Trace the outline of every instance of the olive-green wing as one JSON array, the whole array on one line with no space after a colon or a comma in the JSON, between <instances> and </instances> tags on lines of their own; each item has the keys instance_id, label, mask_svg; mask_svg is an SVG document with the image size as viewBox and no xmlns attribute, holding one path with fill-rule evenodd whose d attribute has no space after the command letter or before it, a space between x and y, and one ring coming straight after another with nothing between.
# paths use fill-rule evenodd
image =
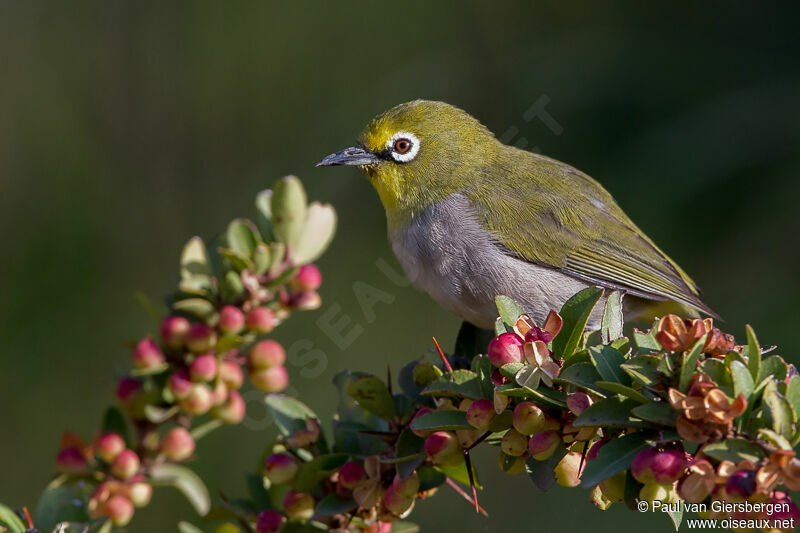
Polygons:
<instances>
[{"instance_id":1,"label":"olive-green wing","mask_svg":"<svg viewBox=\"0 0 800 533\"><path fill-rule=\"evenodd\" d=\"M558 269L566 273L602 286L619 289L641 297L657 300L673 299L715 317L714 312L700 300L698 288L688 275L653 243L622 211L609 193L591 178L567 165L548 158L510 148L501 173L484 174L479 186L469 192L475 206L494 205L492 210L476 207L484 223L508 252L527 261Z\"/></svg>"}]
</instances>

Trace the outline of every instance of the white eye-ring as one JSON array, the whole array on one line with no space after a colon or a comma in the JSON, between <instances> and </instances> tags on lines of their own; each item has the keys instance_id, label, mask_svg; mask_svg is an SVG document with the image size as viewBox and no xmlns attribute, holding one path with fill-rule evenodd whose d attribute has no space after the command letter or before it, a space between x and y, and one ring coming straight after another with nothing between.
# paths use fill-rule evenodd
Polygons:
<instances>
[{"instance_id":1,"label":"white eye-ring","mask_svg":"<svg viewBox=\"0 0 800 533\"><path fill-rule=\"evenodd\" d=\"M407 132L397 132L386 142L386 148L393 159L400 163L405 163L414 159L419 151L420 145L420 141L413 133Z\"/></svg>"}]
</instances>

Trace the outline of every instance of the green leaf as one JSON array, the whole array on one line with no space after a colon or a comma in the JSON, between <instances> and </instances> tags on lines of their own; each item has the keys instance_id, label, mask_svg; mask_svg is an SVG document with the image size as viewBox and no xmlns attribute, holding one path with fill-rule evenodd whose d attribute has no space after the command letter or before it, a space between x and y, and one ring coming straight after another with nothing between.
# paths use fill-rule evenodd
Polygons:
<instances>
[{"instance_id":1,"label":"green leaf","mask_svg":"<svg viewBox=\"0 0 800 533\"><path fill-rule=\"evenodd\" d=\"M49 487L43 492L36 507L34 522L37 528L41 530L50 530L59 522L89 522L88 511L85 504L88 494L77 484Z\"/></svg>"},{"instance_id":2,"label":"green leaf","mask_svg":"<svg viewBox=\"0 0 800 533\"><path fill-rule=\"evenodd\" d=\"M676 532L678 531L682 521L684 512L683 502L681 502L674 510L671 506L668 511L667 509L667 513L674 527Z\"/></svg>"},{"instance_id":3,"label":"green leaf","mask_svg":"<svg viewBox=\"0 0 800 533\"><path fill-rule=\"evenodd\" d=\"M303 403L296 399L282 394L270 394L265 397L266 405L275 420L279 430L283 436L288 436L301 429L305 429L307 418L317 418L314 412Z\"/></svg>"},{"instance_id":4,"label":"green leaf","mask_svg":"<svg viewBox=\"0 0 800 533\"><path fill-rule=\"evenodd\" d=\"M637 348L638 353L643 354L649 354L652 352L661 352L662 347L655 337L656 325L654 324L652 328L646 333L634 328L633 334L634 342Z\"/></svg>"},{"instance_id":5,"label":"green leaf","mask_svg":"<svg viewBox=\"0 0 800 533\"><path fill-rule=\"evenodd\" d=\"M632 408L631 414L644 420L669 427L675 427L679 413L675 410L666 402L652 402Z\"/></svg>"},{"instance_id":6,"label":"green leaf","mask_svg":"<svg viewBox=\"0 0 800 533\"><path fill-rule=\"evenodd\" d=\"M247 474L247 484L249 496L256 508L263 509L273 509L273 505L270 498L269 493L265 484L265 478L261 475L253 474Z\"/></svg>"},{"instance_id":7,"label":"green leaf","mask_svg":"<svg viewBox=\"0 0 800 533\"><path fill-rule=\"evenodd\" d=\"M177 525L179 533L203 533L203 530L186 521L180 521Z\"/></svg>"},{"instance_id":8,"label":"green leaf","mask_svg":"<svg viewBox=\"0 0 800 533\"><path fill-rule=\"evenodd\" d=\"M629 399L621 399L617 397L610 397L602 400L594 404L584 411L572 424L577 427L585 427L596 426L628 428L633 427L646 428L653 427L651 423L637 419L631 415L631 410L639 405L636 401Z\"/></svg>"},{"instance_id":9,"label":"green leaf","mask_svg":"<svg viewBox=\"0 0 800 533\"><path fill-rule=\"evenodd\" d=\"M276 183L271 203L273 232L278 239L292 249L300 243L307 217L307 200L305 191L299 179L294 176L286 176Z\"/></svg>"},{"instance_id":10,"label":"green leaf","mask_svg":"<svg viewBox=\"0 0 800 533\"><path fill-rule=\"evenodd\" d=\"M776 382L769 381L763 393L763 407L773 430L787 439L792 439L793 433L794 413L791 406L788 401L778 390Z\"/></svg>"},{"instance_id":11,"label":"green leaf","mask_svg":"<svg viewBox=\"0 0 800 533\"><path fill-rule=\"evenodd\" d=\"M494 330L495 336L498 336L502 334L507 332L505 325L500 317L498 317L495 321Z\"/></svg>"},{"instance_id":12,"label":"green leaf","mask_svg":"<svg viewBox=\"0 0 800 533\"><path fill-rule=\"evenodd\" d=\"M190 279L194 277L209 277L213 274L209 263L207 251L203 240L199 237L195 236L190 239L183 248L180 261L181 269L181 279Z\"/></svg>"},{"instance_id":13,"label":"green leaf","mask_svg":"<svg viewBox=\"0 0 800 533\"><path fill-rule=\"evenodd\" d=\"M653 387L659 384L660 378L657 368L661 359L657 356L643 355L639 355L628 360L620 367L635 380L644 386Z\"/></svg>"},{"instance_id":14,"label":"green leaf","mask_svg":"<svg viewBox=\"0 0 800 533\"><path fill-rule=\"evenodd\" d=\"M159 424L164 422L179 412L179 406L165 407L148 404L144 406L144 412L146 419L153 423Z\"/></svg>"},{"instance_id":15,"label":"green leaf","mask_svg":"<svg viewBox=\"0 0 800 533\"><path fill-rule=\"evenodd\" d=\"M493 367L488 357L488 356L483 355L472 357L471 370L477 374L482 397L490 399L493 397L494 385L491 379L491 375L493 371Z\"/></svg>"},{"instance_id":16,"label":"green leaf","mask_svg":"<svg viewBox=\"0 0 800 533\"><path fill-rule=\"evenodd\" d=\"M478 399L482 398L481 388L477 374L469 370L459 369L452 373L448 373L428 384L422 394L428 396L436 396L463 397L473 399Z\"/></svg>"},{"instance_id":17,"label":"green leaf","mask_svg":"<svg viewBox=\"0 0 800 533\"><path fill-rule=\"evenodd\" d=\"M204 516L210 509L210 496L208 490L200 477L194 472L185 466L169 463L158 464L151 468L150 477L159 484L173 487L180 491L199 514Z\"/></svg>"},{"instance_id":18,"label":"green leaf","mask_svg":"<svg viewBox=\"0 0 800 533\"><path fill-rule=\"evenodd\" d=\"M296 245L291 250L292 259L297 264L306 264L317 260L325 251L333 239L337 223L336 213L332 206L313 201L309 206L305 224Z\"/></svg>"},{"instance_id":19,"label":"green leaf","mask_svg":"<svg viewBox=\"0 0 800 533\"><path fill-rule=\"evenodd\" d=\"M461 484L469 486L469 476L466 467L466 463L463 461L454 465L438 465L434 467L442 473ZM477 472L473 463L472 467L473 473L473 478L476 488L482 488L478 480Z\"/></svg>"},{"instance_id":20,"label":"green leaf","mask_svg":"<svg viewBox=\"0 0 800 533\"><path fill-rule=\"evenodd\" d=\"M128 428L125 416L119 408L113 406L106 409L101 425L102 431L104 433L116 432L120 435L126 443L130 443L129 438Z\"/></svg>"},{"instance_id":21,"label":"green leaf","mask_svg":"<svg viewBox=\"0 0 800 533\"><path fill-rule=\"evenodd\" d=\"M746 329L748 345L748 368L754 380L757 381L760 373L761 357L761 350L753 328L749 325L746 325Z\"/></svg>"},{"instance_id":22,"label":"green leaf","mask_svg":"<svg viewBox=\"0 0 800 533\"><path fill-rule=\"evenodd\" d=\"M714 383L721 387L727 387L732 388L732 378L728 371L728 369L722 361L712 358L708 358L700 363L700 370L711 378Z\"/></svg>"},{"instance_id":23,"label":"green leaf","mask_svg":"<svg viewBox=\"0 0 800 533\"><path fill-rule=\"evenodd\" d=\"M269 189L258 192L255 200L255 204L259 215L256 218L256 222L265 241L271 241L275 239L272 227L272 201L273 191Z\"/></svg>"},{"instance_id":24,"label":"green leaf","mask_svg":"<svg viewBox=\"0 0 800 533\"><path fill-rule=\"evenodd\" d=\"M508 379L515 380L517 374L522 368L526 366L527 363L513 362L505 364L499 369L501 374Z\"/></svg>"},{"instance_id":25,"label":"green leaf","mask_svg":"<svg viewBox=\"0 0 800 533\"><path fill-rule=\"evenodd\" d=\"M629 468L634 458L639 451L649 447L647 440L647 435L641 432L628 434L612 440L600 448L598 455L595 459L588 462L581 478L581 486L589 488L610 477Z\"/></svg>"},{"instance_id":26,"label":"green leaf","mask_svg":"<svg viewBox=\"0 0 800 533\"><path fill-rule=\"evenodd\" d=\"M399 459L408 458L405 460L399 461L396 466L398 474L403 480L413 473L425 460L424 445L425 439L415 435L411 430L407 429L401 433L396 446L396 457Z\"/></svg>"},{"instance_id":27,"label":"green leaf","mask_svg":"<svg viewBox=\"0 0 800 533\"><path fill-rule=\"evenodd\" d=\"M559 408L566 408L566 396L563 392L543 387L536 390L526 387L519 387L512 383L500 386L496 389L498 393L508 396L522 398Z\"/></svg>"},{"instance_id":28,"label":"green leaf","mask_svg":"<svg viewBox=\"0 0 800 533\"><path fill-rule=\"evenodd\" d=\"M200 298L189 298L174 302L172 306L175 311L191 315L205 321L209 319L216 314L216 310L213 304L207 300Z\"/></svg>"},{"instance_id":29,"label":"green leaf","mask_svg":"<svg viewBox=\"0 0 800 533\"><path fill-rule=\"evenodd\" d=\"M249 220L241 219L235 219L229 225L227 229L226 236L228 247L238 255L246 258L251 259L256 246L261 242L261 238L256 227Z\"/></svg>"},{"instance_id":30,"label":"green leaf","mask_svg":"<svg viewBox=\"0 0 800 533\"><path fill-rule=\"evenodd\" d=\"M787 364L780 356L775 355L762 359L759 375L757 382L762 382L766 377L773 376L777 381L782 381L786 378L787 372Z\"/></svg>"},{"instance_id":31,"label":"green leaf","mask_svg":"<svg viewBox=\"0 0 800 533\"><path fill-rule=\"evenodd\" d=\"M237 272L241 272L245 270L255 270L255 265L252 259L248 256L242 255L231 249L223 247L219 247L218 250L219 254L225 258L233 267Z\"/></svg>"},{"instance_id":32,"label":"green leaf","mask_svg":"<svg viewBox=\"0 0 800 533\"><path fill-rule=\"evenodd\" d=\"M561 332L552 340L552 347L557 360L560 356L565 360L565 365L569 365L570 358L577 348L580 342L592 311L603 294L604 289L596 287L589 287L579 292L566 301L559 312L563 320L563 326Z\"/></svg>"},{"instance_id":33,"label":"green leaf","mask_svg":"<svg viewBox=\"0 0 800 533\"><path fill-rule=\"evenodd\" d=\"M601 329L602 341L605 345L623 336L623 323L622 292L614 290L609 295L606 301L604 312L601 323Z\"/></svg>"},{"instance_id":34,"label":"green leaf","mask_svg":"<svg viewBox=\"0 0 800 533\"><path fill-rule=\"evenodd\" d=\"M7 527L11 533L24 533L28 529L26 525L14 512L10 507L0 504L0 525L3 525Z\"/></svg>"},{"instance_id":35,"label":"green leaf","mask_svg":"<svg viewBox=\"0 0 800 533\"><path fill-rule=\"evenodd\" d=\"M692 376L696 373L698 361L706 341L707 335L703 335L700 339L697 340L689 352L684 352L682 356L682 361L679 380L679 390L685 393L688 389L691 382Z\"/></svg>"},{"instance_id":36,"label":"green leaf","mask_svg":"<svg viewBox=\"0 0 800 533\"><path fill-rule=\"evenodd\" d=\"M755 444L743 439L732 438L706 445L702 449L705 454L719 461L728 460L738 464L740 461L747 460L757 463L765 457L763 450Z\"/></svg>"},{"instance_id":37,"label":"green leaf","mask_svg":"<svg viewBox=\"0 0 800 533\"><path fill-rule=\"evenodd\" d=\"M358 504L351 498L342 498L335 492L331 492L316 505L315 509L315 513L329 516L347 512L356 508Z\"/></svg>"},{"instance_id":38,"label":"green leaf","mask_svg":"<svg viewBox=\"0 0 800 533\"><path fill-rule=\"evenodd\" d=\"M505 325L507 331L513 331L513 327L520 315L524 314L524 311L520 304L519 304L510 297L503 295L498 295L495 299L495 303L500 317Z\"/></svg>"},{"instance_id":39,"label":"green leaf","mask_svg":"<svg viewBox=\"0 0 800 533\"><path fill-rule=\"evenodd\" d=\"M317 456L312 460L301 465L297 472L294 483L294 488L299 491L304 492L311 491L318 483L327 478L348 461L350 455L342 453L336 453Z\"/></svg>"},{"instance_id":40,"label":"green leaf","mask_svg":"<svg viewBox=\"0 0 800 533\"><path fill-rule=\"evenodd\" d=\"M417 471L420 478L420 493L442 485L446 482L446 476L433 467L429 466L422 466Z\"/></svg>"},{"instance_id":41,"label":"green leaf","mask_svg":"<svg viewBox=\"0 0 800 533\"><path fill-rule=\"evenodd\" d=\"M420 527L416 524L411 522L405 521L397 521L392 523L391 533L417 533L420 531Z\"/></svg>"},{"instance_id":42,"label":"green leaf","mask_svg":"<svg viewBox=\"0 0 800 533\"><path fill-rule=\"evenodd\" d=\"M359 377L347 384L346 391L361 407L381 418L388 420L394 418L395 414L394 402L386 384L374 375L364 375Z\"/></svg>"},{"instance_id":43,"label":"green leaf","mask_svg":"<svg viewBox=\"0 0 800 533\"><path fill-rule=\"evenodd\" d=\"M564 369L554 381L557 383L564 383L574 385L598 393L604 397L607 393L595 384L596 382L603 380L593 364L588 362L582 362L576 363Z\"/></svg>"},{"instance_id":44,"label":"green leaf","mask_svg":"<svg viewBox=\"0 0 800 533\"><path fill-rule=\"evenodd\" d=\"M792 447L791 443L783 436L769 429L765 428L760 428L757 433L768 442L781 449L791 451Z\"/></svg>"},{"instance_id":45,"label":"green leaf","mask_svg":"<svg viewBox=\"0 0 800 533\"><path fill-rule=\"evenodd\" d=\"M411 429L416 430L427 430L431 431L448 430L466 429L470 430L474 429L471 425L467 423L465 412L457 410L444 410L442 411L433 411L418 417L413 420L410 425Z\"/></svg>"},{"instance_id":46,"label":"green leaf","mask_svg":"<svg viewBox=\"0 0 800 533\"><path fill-rule=\"evenodd\" d=\"M252 256L255 274L262 276L268 271L271 263L271 254L270 249L265 243L259 243L254 250Z\"/></svg>"},{"instance_id":47,"label":"green leaf","mask_svg":"<svg viewBox=\"0 0 800 533\"><path fill-rule=\"evenodd\" d=\"M625 357L619 352L609 346L604 345L600 346L594 346L589 349L589 354L593 364L604 381L611 382L616 382L628 386L631 384L631 379L621 367L626 361Z\"/></svg>"},{"instance_id":48,"label":"green leaf","mask_svg":"<svg viewBox=\"0 0 800 533\"><path fill-rule=\"evenodd\" d=\"M468 322L463 321L459 329L454 348L453 353L457 355L471 359L478 354L486 354L489 343L495 335L493 331L478 328Z\"/></svg>"},{"instance_id":49,"label":"green leaf","mask_svg":"<svg viewBox=\"0 0 800 533\"><path fill-rule=\"evenodd\" d=\"M494 417L491 421L488 430L492 432L499 432L507 430L511 428L513 423L513 412L507 409L502 412Z\"/></svg>"},{"instance_id":50,"label":"green leaf","mask_svg":"<svg viewBox=\"0 0 800 533\"><path fill-rule=\"evenodd\" d=\"M730 362L730 369L733 385L734 396L738 397L739 394L743 394L746 400L750 403L754 388L754 384L752 376L748 369L744 364L737 360Z\"/></svg>"},{"instance_id":51,"label":"green leaf","mask_svg":"<svg viewBox=\"0 0 800 533\"><path fill-rule=\"evenodd\" d=\"M788 400L794 411L796 419L800 419L800 376L794 374L787 384L786 389L786 399Z\"/></svg>"},{"instance_id":52,"label":"green leaf","mask_svg":"<svg viewBox=\"0 0 800 533\"><path fill-rule=\"evenodd\" d=\"M528 457L525 462L527 474L535 486L543 492L549 490L555 483L555 477L554 470L556 466L566 454L568 450L560 445L552 456L545 460L541 461Z\"/></svg>"},{"instance_id":53,"label":"green leaf","mask_svg":"<svg viewBox=\"0 0 800 533\"><path fill-rule=\"evenodd\" d=\"M640 392L630 387L615 382L599 381L595 383L596 385L606 390L629 398L641 403L648 403L651 401Z\"/></svg>"}]
</instances>

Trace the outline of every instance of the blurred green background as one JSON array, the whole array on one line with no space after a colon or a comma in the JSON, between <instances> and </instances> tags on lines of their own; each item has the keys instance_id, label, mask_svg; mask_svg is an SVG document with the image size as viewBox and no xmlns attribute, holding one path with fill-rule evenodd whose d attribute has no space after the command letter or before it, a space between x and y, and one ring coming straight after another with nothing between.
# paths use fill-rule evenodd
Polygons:
<instances>
[{"instance_id":1,"label":"blurred green background","mask_svg":"<svg viewBox=\"0 0 800 533\"><path fill-rule=\"evenodd\" d=\"M763 344L778 344L786 359L798 363L799 234L800 160L800 42L796 37L797 9L744 3L378 2L209 3L133 2L64 3L4 2L0 8L0 278L0 501L31 506L52 474L60 435L66 428L90 438L113 394L114 376L129 366L126 343L154 329L133 298L139 290L157 299L174 287L179 249L190 235L214 236L234 216L253 214L253 195L284 174L297 173L313 197L334 204L341 218L337 238L320 263L325 279L322 310L297 315L275 333L287 346L307 338L325 355L326 365L289 364L293 386L325 419L334 410L332 375L344 366L383 374L429 349L432 334L451 346L459 323L420 292L394 284L376 265L380 259L399 269L385 238L384 213L369 183L353 168L317 169L312 164L328 153L349 145L369 118L395 104L419 97L444 100L467 109L505 140L562 159L593 175L614 194L628 214L700 283L706 301L727 319L723 327L741 337L746 321L754 325ZM594 509L580 489L539 494L524 476L504 477L489 452L479 459L486 489L480 497L492 520L477 516L449 489L418 505L414 517L427 530L494 531L520 527L575 531L669 526L666 517L644 517L618 506L603 514ZM217 494L244 495L244 479L272 432L239 427L218 432L202 443L195 466ZM178 518L196 518L179 495L164 488L130 526L129 531L173 531ZM316 323L327 310L350 319L358 334L344 351ZM393 301L365 315L353 292L359 281L388 293ZM559 127L524 115L538 100ZM252 428L263 421L264 412L251 401Z\"/></svg>"}]
</instances>

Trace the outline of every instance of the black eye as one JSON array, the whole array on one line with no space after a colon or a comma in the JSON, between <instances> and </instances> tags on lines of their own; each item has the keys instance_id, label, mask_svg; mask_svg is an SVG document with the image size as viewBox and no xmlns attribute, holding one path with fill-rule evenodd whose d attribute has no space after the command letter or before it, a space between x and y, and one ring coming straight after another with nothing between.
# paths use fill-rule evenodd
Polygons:
<instances>
[{"instance_id":1,"label":"black eye","mask_svg":"<svg viewBox=\"0 0 800 533\"><path fill-rule=\"evenodd\" d=\"M412 144L410 140L402 138L395 141L394 146L394 151L400 154L405 154L412 148Z\"/></svg>"}]
</instances>

